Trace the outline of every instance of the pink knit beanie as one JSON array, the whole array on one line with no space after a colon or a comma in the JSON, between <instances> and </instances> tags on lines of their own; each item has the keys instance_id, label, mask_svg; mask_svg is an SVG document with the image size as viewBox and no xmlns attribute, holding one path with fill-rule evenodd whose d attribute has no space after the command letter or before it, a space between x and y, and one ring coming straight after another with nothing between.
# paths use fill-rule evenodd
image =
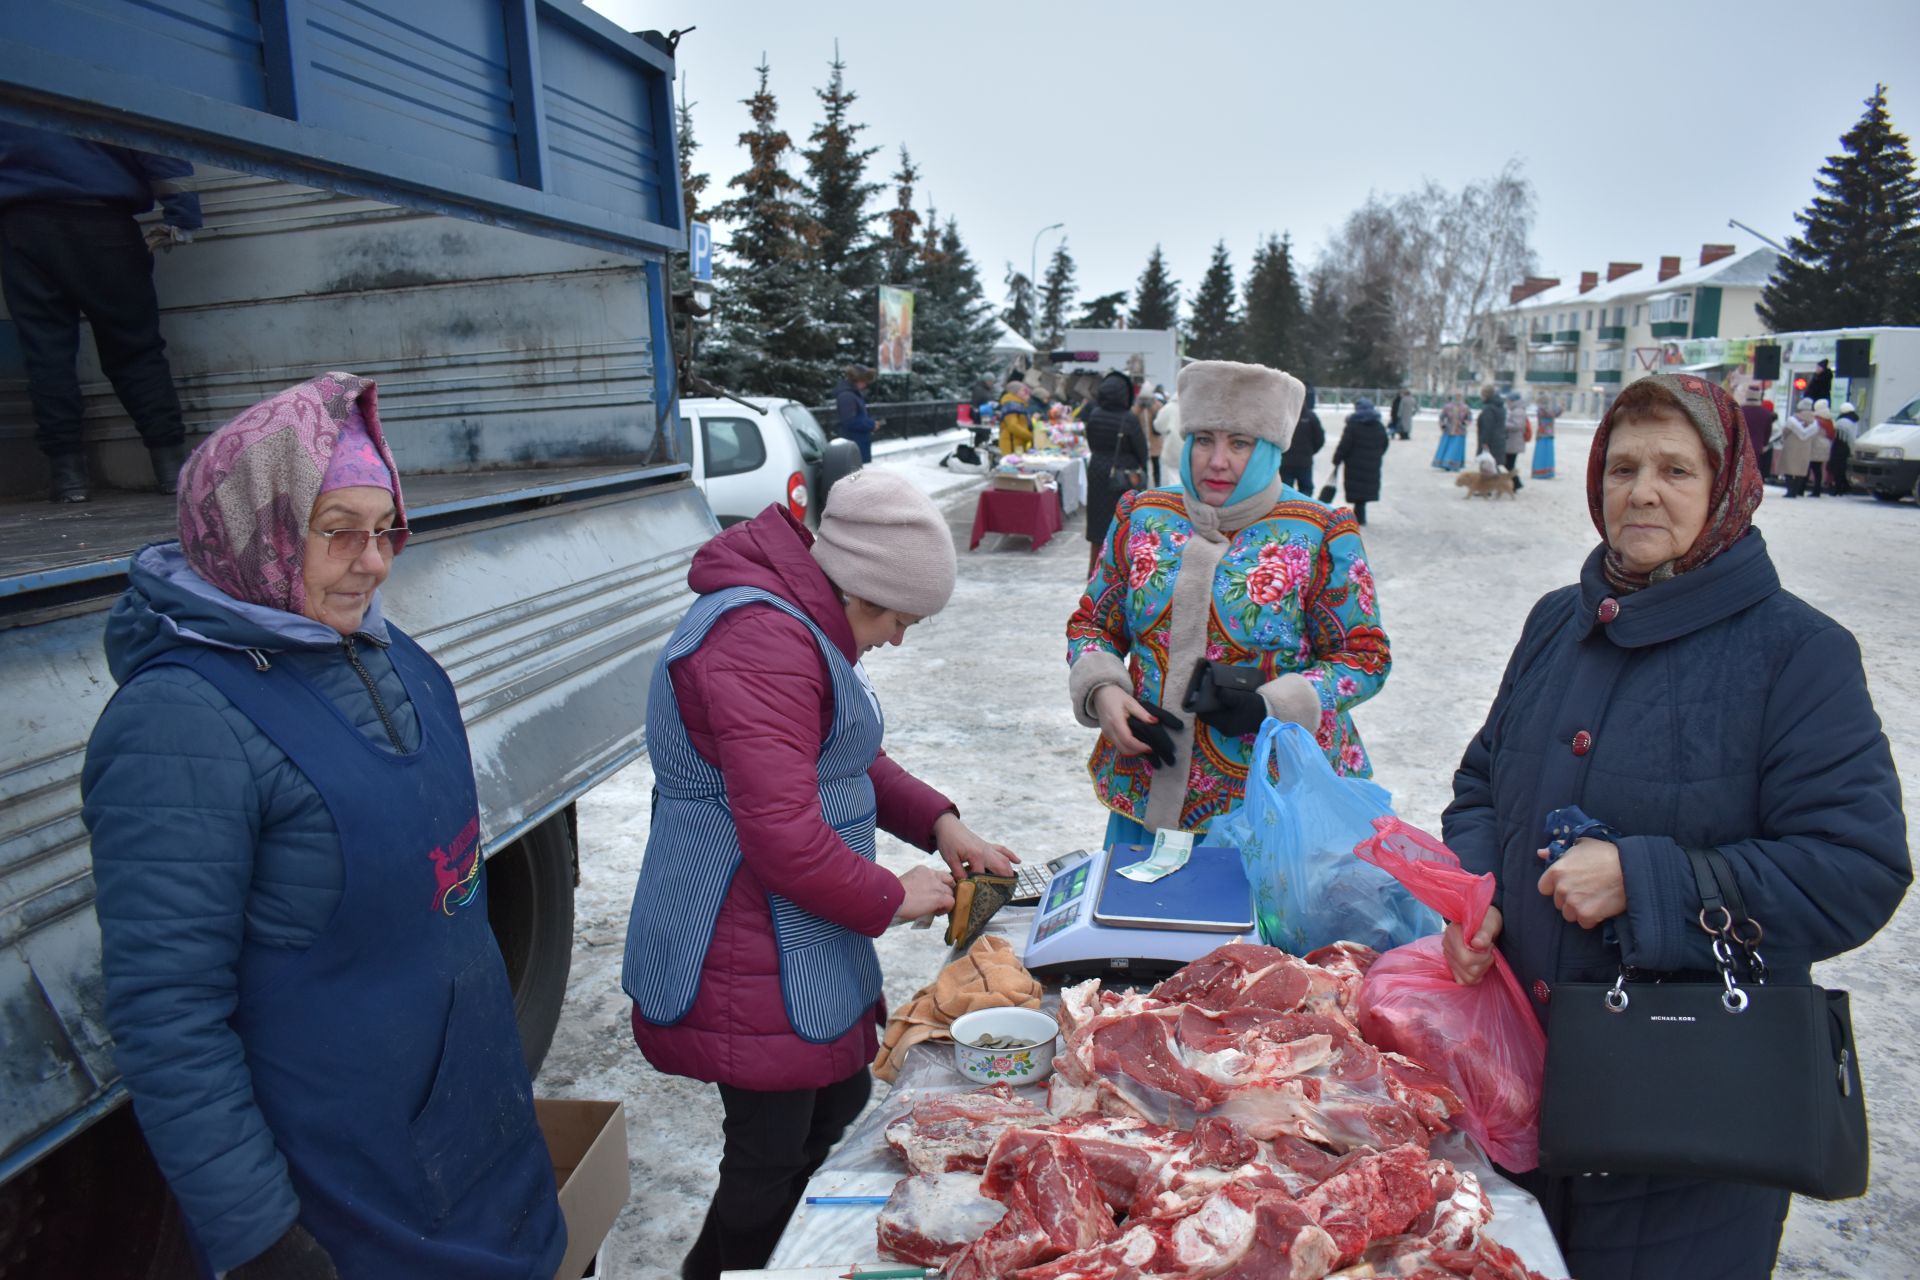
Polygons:
<instances>
[{"instance_id":1,"label":"pink knit beanie","mask_svg":"<svg viewBox=\"0 0 1920 1280\"><path fill-rule=\"evenodd\" d=\"M937 506L909 480L894 472L867 467L840 480L831 487L812 550L815 559L830 580L842 591L879 606L924 618L940 611L949 601L956 581L957 563L951 532Z\"/></svg>"}]
</instances>

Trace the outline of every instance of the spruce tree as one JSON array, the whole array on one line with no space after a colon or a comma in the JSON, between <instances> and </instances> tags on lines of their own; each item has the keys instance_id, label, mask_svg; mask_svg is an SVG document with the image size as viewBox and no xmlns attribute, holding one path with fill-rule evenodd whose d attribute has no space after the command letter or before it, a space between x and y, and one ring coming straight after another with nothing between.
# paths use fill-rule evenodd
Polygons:
<instances>
[{"instance_id":1,"label":"spruce tree","mask_svg":"<svg viewBox=\"0 0 1920 1280\"><path fill-rule=\"evenodd\" d=\"M1098 296L1090 300L1081 314L1072 321L1072 327L1082 329L1115 329L1121 327L1124 320L1128 293L1124 290Z\"/></svg>"},{"instance_id":2,"label":"spruce tree","mask_svg":"<svg viewBox=\"0 0 1920 1280\"><path fill-rule=\"evenodd\" d=\"M896 206L886 213L888 236L882 251L885 282L904 286L911 276L916 260L926 249L921 242L921 217L912 205L919 173L903 143L900 149L900 168L892 175L896 191ZM926 229L930 237L934 229L930 224Z\"/></svg>"},{"instance_id":3,"label":"spruce tree","mask_svg":"<svg viewBox=\"0 0 1920 1280\"><path fill-rule=\"evenodd\" d=\"M1241 358L1240 316L1238 311L1233 272L1224 240L1216 243L1209 266L1193 298L1189 326L1188 354L1196 360L1237 360Z\"/></svg>"},{"instance_id":4,"label":"spruce tree","mask_svg":"<svg viewBox=\"0 0 1920 1280\"><path fill-rule=\"evenodd\" d=\"M1365 389L1397 388L1403 378L1397 354L1394 305L1391 281L1385 273L1372 273L1362 278L1347 309L1336 361L1336 375L1343 384Z\"/></svg>"},{"instance_id":5,"label":"spruce tree","mask_svg":"<svg viewBox=\"0 0 1920 1280\"><path fill-rule=\"evenodd\" d=\"M1159 330L1173 330L1177 325L1179 309L1178 282L1168 273L1160 244L1156 245L1136 285L1134 305L1128 316L1129 327Z\"/></svg>"},{"instance_id":6,"label":"spruce tree","mask_svg":"<svg viewBox=\"0 0 1920 1280\"><path fill-rule=\"evenodd\" d=\"M994 374L992 350L997 334L992 308L985 297L975 264L965 246L955 219L949 217L942 224L930 208L925 222L931 230L928 246L917 262L914 276L916 291L914 370L898 394L907 399L943 397L971 398L978 380Z\"/></svg>"},{"instance_id":7,"label":"spruce tree","mask_svg":"<svg viewBox=\"0 0 1920 1280\"><path fill-rule=\"evenodd\" d=\"M845 85L845 69L836 45L829 83L815 92L823 107L823 117L810 136L811 146L802 152L817 231L814 240L817 267L821 273L822 305L816 319L830 348L832 369L821 371L838 377L838 368L853 363L871 363L875 356L880 249L870 230L869 202L882 185L866 181L866 165L879 148L860 148L857 138L867 126L852 122L851 109L858 96Z\"/></svg>"},{"instance_id":8,"label":"spruce tree","mask_svg":"<svg viewBox=\"0 0 1920 1280\"><path fill-rule=\"evenodd\" d=\"M811 256L816 229L802 197L802 185L785 169L793 141L777 124L778 103L769 86L770 67L762 60L756 92L746 101L753 126L739 137L749 156L749 168L728 183L738 193L714 208L714 216L732 227L724 262L719 268L715 324L706 356L708 377L734 393L791 397L817 404L831 382L824 377L835 353L823 340L817 319L821 290Z\"/></svg>"},{"instance_id":9,"label":"spruce tree","mask_svg":"<svg viewBox=\"0 0 1920 1280\"><path fill-rule=\"evenodd\" d=\"M1039 335L1035 340L1037 346L1049 350L1059 345L1066 325L1066 317L1076 292L1076 267L1063 237L1051 257L1041 290L1039 308Z\"/></svg>"},{"instance_id":10,"label":"spruce tree","mask_svg":"<svg viewBox=\"0 0 1920 1280\"><path fill-rule=\"evenodd\" d=\"M1012 264L1008 263L1004 282L1007 288L1006 305L1000 317L1016 333L1030 338L1034 331L1035 300L1033 287L1025 273L1020 273Z\"/></svg>"},{"instance_id":11,"label":"spruce tree","mask_svg":"<svg viewBox=\"0 0 1920 1280\"><path fill-rule=\"evenodd\" d=\"M1920 202L1920 182L1907 138L1893 129L1886 110L1886 86L1877 85L1861 119L1841 138L1842 154L1829 157L1816 180L1817 194L1806 211L1796 216L1804 233L1789 240L1790 256L1782 259L1762 295L1758 310L1762 319L1776 332L1881 325L1920 325Z\"/></svg>"},{"instance_id":12,"label":"spruce tree","mask_svg":"<svg viewBox=\"0 0 1920 1280\"><path fill-rule=\"evenodd\" d=\"M1243 326L1243 359L1296 373L1303 367L1300 343L1304 314L1299 282L1294 272L1289 239L1269 235L1255 252L1246 283Z\"/></svg>"},{"instance_id":13,"label":"spruce tree","mask_svg":"<svg viewBox=\"0 0 1920 1280\"><path fill-rule=\"evenodd\" d=\"M1291 371L1314 385L1328 383L1333 379L1341 341L1345 331L1345 316L1331 269L1323 262L1310 273L1309 297L1297 344L1300 368Z\"/></svg>"},{"instance_id":14,"label":"spruce tree","mask_svg":"<svg viewBox=\"0 0 1920 1280\"><path fill-rule=\"evenodd\" d=\"M695 137L692 113L693 104L688 101L683 77L680 100L676 107L676 122L679 142L678 165L682 191L683 225L690 230L693 223L703 221L705 213L700 201L710 181L708 174L694 172L691 158L699 148ZM672 321L675 331L675 349L677 353L697 353L697 346L704 327L692 318L674 311ZM671 289L676 294L686 293L692 286L690 259L674 254L671 266Z\"/></svg>"}]
</instances>

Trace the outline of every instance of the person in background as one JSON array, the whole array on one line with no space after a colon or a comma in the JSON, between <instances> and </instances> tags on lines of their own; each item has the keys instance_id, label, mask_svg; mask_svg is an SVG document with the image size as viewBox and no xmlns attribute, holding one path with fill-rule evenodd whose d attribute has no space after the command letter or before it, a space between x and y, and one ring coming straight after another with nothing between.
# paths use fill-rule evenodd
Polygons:
<instances>
[{"instance_id":1,"label":"person in background","mask_svg":"<svg viewBox=\"0 0 1920 1280\"><path fill-rule=\"evenodd\" d=\"M1314 495L1314 459L1325 443L1325 430L1315 410L1316 394L1313 385L1304 384L1304 402L1292 436L1282 456L1281 475L1284 484L1308 498Z\"/></svg>"},{"instance_id":2,"label":"person in background","mask_svg":"<svg viewBox=\"0 0 1920 1280\"><path fill-rule=\"evenodd\" d=\"M158 492L173 495L187 454L182 411L159 329L159 306L153 283L153 251L187 241L202 224L199 197L178 183L194 171L188 162L0 121L0 287L18 339L39 446L51 465L51 502L85 503L91 496L82 425L84 402L76 370L80 318L88 320L101 366L147 448ZM165 220L144 232L135 219L158 201Z\"/></svg>"},{"instance_id":3,"label":"person in background","mask_svg":"<svg viewBox=\"0 0 1920 1280\"><path fill-rule=\"evenodd\" d=\"M999 449L1002 455L1023 452L1033 447L1034 436L1030 418L1028 390L1019 371L1008 374L1003 393L998 401Z\"/></svg>"},{"instance_id":4,"label":"person in background","mask_svg":"<svg viewBox=\"0 0 1920 1280\"><path fill-rule=\"evenodd\" d=\"M1810 376L1805 392L1805 398L1816 403L1822 400L1831 400L1833 376L1829 360L1821 359L1817 364L1816 371Z\"/></svg>"},{"instance_id":5,"label":"person in background","mask_svg":"<svg viewBox=\"0 0 1920 1280\"><path fill-rule=\"evenodd\" d=\"M1514 486L1517 493L1520 487L1518 463L1524 454L1531 436L1531 426L1528 409L1518 393L1509 392L1507 396L1506 412L1505 453L1495 455L1502 458L1504 468L1515 476Z\"/></svg>"},{"instance_id":6,"label":"person in background","mask_svg":"<svg viewBox=\"0 0 1920 1280\"><path fill-rule=\"evenodd\" d=\"M1739 407L1742 419L1757 461L1758 470L1763 482L1772 476L1772 439L1778 415L1772 401L1750 393L1750 400Z\"/></svg>"},{"instance_id":7,"label":"person in background","mask_svg":"<svg viewBox=\"0 0 1920 1280\"><path fill-rule=\"evenodd\" d=\"M1822 437L1813 412L1813 401L1803 397L1796 404L1793 412L1782 424L1783 431L1779 455L1779 472L1785 482L1787 498L1798 498L1806 493L1813 464L1815 440Z\"/></svg>"},{"instance_id":8,"label":"person in background","mask_svg":"<svg viewBox=\"0 0 1920 1280\"><path fill-rule=\"evenodd\" d=\"M1815 422L1821 433L1821 439L1814 441L1815 464L1811 471L1810 486L1817 497L1822 491L1836 495L1842 492L1836 473L1835 459L1845 456L1849 451L1841 439L1831 406L1826 400L1816 400L1814 406ZM1828 454L1823 460L1819 456L1822 441L1825 445Z\"/></svg>"},{"instance_id":9,"label":"person in background","mask_svg":"<svg viewBox=\"0 0 1920 1280\"><path fill-rule=\"evenodd\" d=\"M1150 485L1127 483L1126 473L1145 479L1150 451L1147 434L1137 415L1126 407L1133 388L1125 373L1110 370L1096 386L1093 410L1087 415L1085 435L1087 450L1086 537L1089 544L1089 577L1110 528L1116 505L1126 493Z\"/></svg>"},{"instance_id":10,"label":"person in background","mask_svg":"<svg viewBox=\"0 0 1920 1280\"><path fill-rule=\"evenodd\" d=\"M1852 448L1859 436L1859 421L1857 408L1850 402L1843 402L1839 407L1833 420L1835 436L1829 467L1829 477L1833 492L1841 495L1853 492L1848 471Z\"/></svg>"},{"instance_id":11,"label":"person in background","mask_svg":"<svg viewBox=\"0 0 1920 1280\"><path fill-rule=\"evenodd\" d=\"M1440 409L1440 438L1431 464L1434 468L1449 472L1457 472L1463 469L1465 462L1465 436L1467 424L1472 419L1472 411L1466 403L1464 393L1455 392L1450 401Z\"/></svg>"},{"instance_id":12,"label":"person in background","mask_svg":"<svg viewBox=\"0 0 1920 1280\"><path fill-rule=\"evenodd\" d=\"M1533 450L1531 476L1535 479L1555 479L1555 459L1554 428L1559 412L1556 402L1549 396L1540 402L1537 409L1538 431Z\"/></svg>"},{"instance_id":13,"label":"person in background","mask_svg":"<svg viewBox=\"0 0 1920 1280\"><path fill-rule=\"evenodd\" d=\"M1418 400L1409 388L1403 388L1392 401L1389 432L1403 440L1410 440L1414 421L1418 411Z\"/></svg>"},{"instance_id":14,"label":"person in background","mask_svg":"<svg viewBox=\"0 0 1920 1280\"><path fill-rule=\"evenodd\" d=\"M1507 404L1491 383L1482 387L1481 396L1482 404L1476 419L1476 453L1485 452L1498 462L1505 457L1508 428L1507 417ZM1516 492L1522 487L1516 475L1514 485Z\"/></svg>"},{"instance_id":15,"label":"person in background","mask_svg":"<svg viewBox=\"0 0 1920 1280\"><path fill-rule=\"evenodd\" d=\"M876 422L868 410L866 393L875 376L873 369L855 363L847 367L841 380L833 389L837 423L836 436L854 442L859 448L863 462L872 462L872 443Z\"/></svg>"},{"instance_id":16,"label":"person in background","mask_svg":"<svg viewBox=\"0 0 1920 1280\"><path fill-rule=\"evenodd\" d=\"M1139 842L1161 828L1199 832L1240 802L1257 732L1268 715L1310 728L1337 773L1366 776L1371 769L1350 712L1381 688L1391 664L1371 570L1353 516L1296 494L1281 483L1278 467L1306 399L1303 383L1279 370L1236 362L1200 361L1182 368L1177 384L1182 448L1180 487L1136 492L1122 499L1096 569L1067 627L1070 702L1079 724L1100 730L1088 766L1097 797L1110 814L1105 844ZM1257 670L1255 689L1212 678L1215 665Z\"/></svg>"},{"instance_id":17,"label":"person in background","mask_svg":"<svg viewBox=\"0 0 1920 1280\"><path fill-rule=\"evenodd\" d=\"M1164 400L1164 396L1157 396L1150 386L1143 385L1135 398L1133 411L1141 426L1150 456L1148 465L1151 487L1159 487L1161 472L1157 446L1159 435L1154 426L1154 420Z\"/></svg>"},{"instance_id":18,"label":"person in background","mask_svg":"<svg viewBox=\"0 0 1920 1280\"><path fill-rule=\"evenodd\" d=\"M1853 634L1785 589L1752 517L1763 496L1743 419L1720 387L1691 376L1650 375L1624 387L1597 429L1587 472L1588 512L1600 538L1573 584L1547 594L1532 609L1480 730L1465 747L1442 834L1467 871L1497 877L1496 904L1473 939L1448 924L1441 945L1457 982L1479 983L1499 949L1543 1025L1560 983L1714 979L1714 965L1688 849L1717 849L1731 866L1742 899L1763 928L1772 984L1807 984L1810 965L1864 944L1894 913L1912 877L1900 783ZM1554 1178L1537 1172L1508 1174L1538 1198L1573 1275L1583 1280L1759 1280L1772 1274L1788 1192L1695 1178L1624 1175ZM1583 838L1547 865L1546 815L1571 803L1621 835ZM1623 1071L1621 1090L1689 1089L1691 1084Z\"/></svg>"},{"instance_id":19,"label":"person in background","mask_svg":"<svg viewBox=\"0 0 1920 1280\"><path fill-rule=\"evenodd\" d=\"M652 678L646 734L656 780L654 816L630 914L623 973L636 1044L656 1070L716 1085L726 1115L718 1187L680 1274L689 1280L763 1268L811 1176L868 1099L883 1010L881 969L872 941L891 925L952 909L954 879L971 871L1011 874L1018 859L970 831L949 799L909 773L883 750L880 702L859 660L870 650L901 644L910 628L948 604L957 576L952 534L935 504L899 473L864 468L832 487L815 536L778 504L720 533L697 552L687 580L699 597L668 641ZM875 862L875 827L945 859L946 868L916 867L898 876Z\"/></svg>"},{"instance_id":20,"label":"person in background","mask_svg":"<svg viewBox=\"0 0 1920 1280\"><path fill-rule=\"evenodd\" d=\"M250 408L199 445L180 474L179 539L140 550L105 629L107 665L120 686L92 731L81 781L99 924L106 1014L119 1070L144 1133L206 1267L233 1280L322 1280L404 1276L424 1280L520 1280L553 1274L567 1243L548 1152L538 1127L506 970L489 925L476 787L460 706L445 671L384 615L381 588L408 538L400 483L380 425L373 381L332 372Z\"/></svg>"},{"instance_id":21,"label":"person in background","mask_svg":"<svg viewBox=\"0 0 1920 1280\"><path fill-rule=\"evenodd\" d=\"M1376 408L1367 397L1359 397L1355 411L1346 418L1342 435L1332 459L1333 468L1338 471L1344 467L1344 493L1358 525L1363 527L1367 524L1366 507L1379 498L1383 462L1390 443L1389 434Z\"/></svg>"}]
</instances>

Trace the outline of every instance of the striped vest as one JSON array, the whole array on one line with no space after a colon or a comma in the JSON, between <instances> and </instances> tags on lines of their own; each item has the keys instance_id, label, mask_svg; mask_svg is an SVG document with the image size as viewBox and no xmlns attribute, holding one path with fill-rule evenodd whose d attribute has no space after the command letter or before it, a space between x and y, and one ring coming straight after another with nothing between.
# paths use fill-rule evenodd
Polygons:
<instances>
[{"instance_id":1,"label":"striped vest","mask_svg":"<svg viewBox=\"0 0 1920 1280\"><path fill-rule=\"evenodd\" d=\"M655 774L654 805L648 845L631 909L623 971L623 987L647 1022L675 1025L694 1006L720 908L743 859L721 772L701 757L687 736L670 676L670 665L696 650L720 616L741 605L760 604L779 609L804 623L813 634L830 673L835 716L817 767L822 816L860 857L875 860L876 799L867 771L878 755L884 728L877 704L850 663L802 610L766 591L740 586L704 596L691 608L670 639L652 675L647 724L648 748ZM881 993L881 970L872 941L769 893L785 1009L794 1031L809 1042L828 1043L840 1037L871 1010Z\"/></svg>"}]
</instances>

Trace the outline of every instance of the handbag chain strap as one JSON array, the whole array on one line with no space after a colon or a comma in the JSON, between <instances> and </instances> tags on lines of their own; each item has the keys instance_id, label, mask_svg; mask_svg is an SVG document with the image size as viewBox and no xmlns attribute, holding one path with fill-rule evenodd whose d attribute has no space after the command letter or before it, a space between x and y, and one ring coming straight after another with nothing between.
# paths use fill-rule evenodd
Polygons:
<instances>
[{"instance_id":1,"label":"handbag chain strap","mask_svg":"<svg viewBox=\"0 0 1920 1280\"><path fill-rule=\"evenodd\" d=\"M1738 988L1732 975L1737 961L1743 961L1748 978L1763 986L1769 973L1758 946L1765 935L1760 923L1749 914L1729 863L1722 851L1710 849L1687 849L1702 903L1698 918L1701 928L1710 936L1715 961L1727 989L1722 999L1732 1010L1736 1003L1744 1009L1747 997Z\"/></svg>"}]
</instances>

